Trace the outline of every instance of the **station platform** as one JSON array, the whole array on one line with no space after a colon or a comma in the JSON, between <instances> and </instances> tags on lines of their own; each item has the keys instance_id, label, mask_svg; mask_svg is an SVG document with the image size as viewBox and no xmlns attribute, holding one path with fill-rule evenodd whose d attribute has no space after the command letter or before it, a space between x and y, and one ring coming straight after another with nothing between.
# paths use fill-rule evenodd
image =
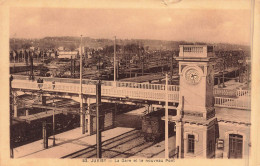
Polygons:
<instances>
[{"instance_id":1,"label":"station platform","mask_svg":"<svg viewBox=\"0 0 260 166\"><path fill-rule=\"evenodd\" d=\"M96 144L96 135L92 135L90 136L86 134L81 134L81 128L77 128L66 132L55 135L55 140L56 146L52 146L53 141L52 136L48 139L49 145L48 149L44 149L43 146L43 140L36 141L16 148L14 150L14 158L61 158L68 155L94 145ZM108 130L102 132L102 142L106 141L113 138L117 137L123 134L134 130L134 128L129 128L117 127L112 129Z\"/></svg>"}]
</instances>

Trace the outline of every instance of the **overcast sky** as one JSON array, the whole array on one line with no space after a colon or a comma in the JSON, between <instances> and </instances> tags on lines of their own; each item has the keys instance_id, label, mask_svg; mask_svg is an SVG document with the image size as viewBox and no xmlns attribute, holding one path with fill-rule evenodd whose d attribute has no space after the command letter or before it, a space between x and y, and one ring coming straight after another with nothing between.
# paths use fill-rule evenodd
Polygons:
<instances>
[{"instance_id":1,"label":"overcast sky","mask_svg":"<svg viewBox=\"0 0 260 166\"><path fill-rule=\"evenodd\" d=\"M218 42L224 42L242 44L249 44L250 40L250 10L207 10L195 9L191 10L185 9L73 9L51 8L10 8L10 37L25 38L40 38L48 36L78 36L82 35L94 38L108 38L112 39L116 34L117 38L140 39L153 39L172 40L176 41L180 40L191 41Z\"/></svg>"}]
</instances>

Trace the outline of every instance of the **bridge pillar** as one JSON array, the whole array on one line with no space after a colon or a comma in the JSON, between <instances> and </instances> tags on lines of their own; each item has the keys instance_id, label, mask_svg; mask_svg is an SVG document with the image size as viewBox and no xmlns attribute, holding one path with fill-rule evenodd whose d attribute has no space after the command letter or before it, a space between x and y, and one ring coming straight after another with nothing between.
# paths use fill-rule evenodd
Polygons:
<instances>
[{"instance_id":1,"label":"bridge pillar","mask_svg":"<svg viewBox=\"0 0 260 166\"><path fill-rule=\"evenodd\" d=\"M90 108L89 107L91 103L90 102L90 98L87 98L87 101L88 113L86 117L86 121L87 127L86 126L87 130L87 134L89 135L92 135L93 133L93 119L90 114Z\"/></svg>"},{"instance_id":2,"label":"bridge pillar","mask_svg":"<svg viewBox=\"0 0 260 166\"><path fill-rule=\"evenodd\" d=\"M117 113L117 109L118 109L117 103L115 103L115 108L113 112L112 113L112 126L114 129L115 125L115 118Z\"/></svg>"}]
</instances>

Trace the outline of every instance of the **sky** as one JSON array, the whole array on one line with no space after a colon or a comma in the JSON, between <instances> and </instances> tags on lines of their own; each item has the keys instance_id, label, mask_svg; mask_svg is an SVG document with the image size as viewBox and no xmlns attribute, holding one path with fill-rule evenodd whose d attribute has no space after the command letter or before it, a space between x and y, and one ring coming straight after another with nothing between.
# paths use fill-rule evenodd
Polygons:
<instances>
[{"instance_id":1,"label":"sky","mask_svg":"<svg viewBox=\"0 0 260 166\"><path fill-rule=\"evenodd\" d=\"M234 9L164 9L160 8L156 9L133 8L115 9L108 8L104 9L92 8L83 9L67 8L46 8L24 7L10 8L10 37L23 38L42 38L48 36L87 36L93 38L104 38L113 39L114 35L121 39L147 39L170 40L177 41L181 40L194 42L198 41L203 42L211 42L216 43L220 42L240 44L250 44L250 10L242 9L240 10Z\"/></svg>"}]
</instances>

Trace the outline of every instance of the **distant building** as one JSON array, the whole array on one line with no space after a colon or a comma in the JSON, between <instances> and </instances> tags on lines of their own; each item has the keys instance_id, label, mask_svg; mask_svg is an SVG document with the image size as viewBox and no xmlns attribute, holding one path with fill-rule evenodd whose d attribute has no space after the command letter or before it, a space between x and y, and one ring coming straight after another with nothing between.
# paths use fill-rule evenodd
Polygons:
<instances>
[{"instance_id":1,"label":"distant building","mask_svg":"<svg viewBox=\"0 0 260 166\"><path fill-rule=\"evenodd\" d=\"M64 49L64 47L58 47L59 52L60 51L63 51Z\"/></svg>"},{"instance_id":2,"label":"distant building","mask_svg":"<svg viewBox=\"0 0 260 166\"><path fill-rule=\"evenodd\" d=\"M70 59L72 56L73 59L77 57L78 53L78 51L58 51L58 58L66 58Z\"/></svg>"}]
</instances>

